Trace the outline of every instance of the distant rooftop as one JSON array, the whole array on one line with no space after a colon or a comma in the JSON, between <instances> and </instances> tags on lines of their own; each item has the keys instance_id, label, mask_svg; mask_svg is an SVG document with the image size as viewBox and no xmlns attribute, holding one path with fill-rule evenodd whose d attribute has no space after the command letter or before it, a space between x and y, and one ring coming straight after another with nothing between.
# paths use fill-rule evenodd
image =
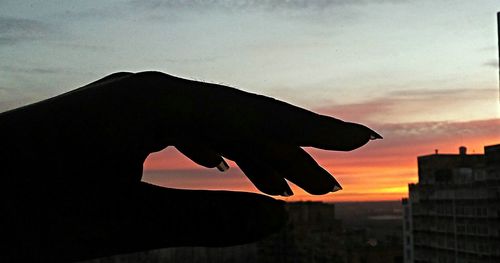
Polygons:
<instances>
[{"instance_id":1,"label":"distant rooftop","mask_svg":"<svg viewBox=\"0 0 500 263\"><path fill-rule=\"evenodd\" d=\"M443 157L448 156L452 157L461 156L481 156L485 154L476 154L478 153L468 154L467 152L467 148L464 146L460 146L457 153L440 153L438 149L435 149L435 150L434 154L430 154L418 156L419 160L421 158L425 158L438 156ZM500 144L496 144L494 145L486 146L484 147L485 151L485 152L500 151Z\"/></svg>"}]
</instances>

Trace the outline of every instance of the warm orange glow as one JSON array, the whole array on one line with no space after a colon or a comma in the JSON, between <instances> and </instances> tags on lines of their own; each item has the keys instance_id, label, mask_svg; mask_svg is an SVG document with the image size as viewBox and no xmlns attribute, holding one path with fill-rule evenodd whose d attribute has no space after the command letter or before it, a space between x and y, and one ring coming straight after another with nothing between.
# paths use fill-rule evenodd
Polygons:
<instances>
[{"instance_id":1,"label":"warm orange glow","mask_svg":"<svg viewBox=\"0 0 500 263\"><path fill-rule=\"evenodd\" d=\"M177 151L174 147L168 147L160 152L150 154L144 164L145 170L162 170L167 169L171 170L180 169L187 169L200 168L190 160Z\"/></svg>"},{"instance_id":2,"label":"warm orange glow","mask_svg":"<svg viewBox=\"0 0 500 263\"><path fill-rule=\"evenodd\" d=\"M293 185L294 196L287 198L280 198L288 201L311 200L331 202L348 201L363 201L398 200L407 195L407 185L417 181L417 156L434 154L434 150L438 149L440 153L458 153L458 147L463 145L468 148L468 154L483 153L485 145L491 145L500 143L500 120L494 119L459 123L434 123L387 125L379 129L386 139L372 142L357 150L350 152L334 152L308 148L306 149L317 161L323 167L336 177L344 189L335 193L319 196L314 196ZM179 188L200 189L216 189L257 192L255 188L241 172L235 163L230 162L231 170L227 173L220 173L214 169L206 169L198 166L172 148L168 149L150 156L145 164L145 180L160 185ZM146 174L156 170L163 170L154 176ZM183 173L183 176L172 177L171 174ZM161 173L169 175L162 178Z\"/></svg>"}]
</instances>

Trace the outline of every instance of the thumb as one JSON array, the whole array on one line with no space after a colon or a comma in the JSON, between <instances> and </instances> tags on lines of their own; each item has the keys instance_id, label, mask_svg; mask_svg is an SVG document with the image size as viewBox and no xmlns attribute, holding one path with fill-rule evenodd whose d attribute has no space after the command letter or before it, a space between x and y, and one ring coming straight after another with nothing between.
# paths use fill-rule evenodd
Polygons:
<instances>
[{"instance_id":1,"label":"thumb","mask_svg":"<svg viewBox=\"0 0 500 263\"><path fill-rule=\"evenodd\" d=\"M285 223L287 217L284 207L284 202L262 195L251 193L223 191L189 190L169 189L145 183L140 183L134 192L115 204L113 210L103 220L112 225L103 230L100 240L90 243L94 254L85 256L99 257L176 246L230 246L253 242L263 238L279 230Z\"/></svg>"},{"instance_id":2,"label":"thumb","mask_svg":"<svg viewBox=\"0 0 500 263\"><path fill-rule=\"evenodd\" d=\"M148 226L142 226L140 231L151 247L177 246L181 245L190 246L227 246L253 242L279 230L284 225L286 218L284 202L263 195L252 193L224 191L188 190L170 189L143 183L139 187L139 195L142 200L139 209L141 213L140 219Z\"/></svg>"}]
</instances>

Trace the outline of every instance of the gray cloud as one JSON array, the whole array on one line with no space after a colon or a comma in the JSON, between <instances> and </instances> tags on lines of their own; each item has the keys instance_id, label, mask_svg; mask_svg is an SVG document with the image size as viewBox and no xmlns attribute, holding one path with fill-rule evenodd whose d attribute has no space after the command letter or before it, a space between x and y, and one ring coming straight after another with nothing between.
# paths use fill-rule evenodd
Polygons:
<instances>
[{"instance_id":1,"label":"gray cloud","mask_svg":"<svg viewBox=\"0 0 500 263\"><path fill-rule=\"evenodd\" d=\"M23 95L19 90L11 88L4 87L0 87L0 97L5 98L15 98L17 99L23 97Z\"/></svg>"},{"instance_id":2,"label":"gray cloud","mask_svg":"<svg viewBox=\"0 0 500 263\"><path fill-rule=\"evenodd\" d=\"M499 126L500 120L496 119L488 119L484 120L477 120L462 122L443 121L427 122L399 123L387 123L379 125L381 129L395 137L397 136L402 137L409 137L420 138L427 141L428 139L442 136L447 136L456 137L462 135L477 135L475 136L483 135L487 137L497 135L500 130Z\"/></svg>"},{"instance_id":3,"label":"gray cloud","mask_svg":"<svg viewBox=\"0 0 500 263\"><path fill-rule=\"evenodd\" d=\"M9 89L2 87L0 87L0 94L3 98L9 91Z\"/></svg>"},{"instance_id":4,"label":"gray cloud","mask_svg":"<svg viewBox=\"0 0 500 263\"><path fill-rule=\"evenodd\" d=\"M182 21L186 18L177 12L179 10L199 12L212 11L217 10L225 12L251 12L256 11L273 12L273 15L283 15L287 17L294 17L305 18L309 20L315 20L327 17L339 17L343 19L350 19L354 16L353 11L349 12L345 9L340 10L341 7L388 3L395 4L405 3L405 0L318 0L311 1L307 0L289 0L285 1L265 0L211 0L207 1L201 0L130 0L127 2L117 2L104 4L90 8L83 8L66 10L63 12L55 13L54 16L59 17L75 19L127 19L153 21L166 21L173 23ZM333 14L336 6L339 11Z\"/></svg>"},{"instance_id":5,"label":"gray cloud","mask_svg":"<svg viewBox=\"0 0 500 263\"><path fill-rule=\"evenodd\" d=\"M20 106L25 105L31 102L33 102L33 100L29 94L24 94L27 92L16 89L3 87L0 87L0 113L9 110L13 109Z\"/></svg>"},{"instance_id":6,"label":"gray cloud","mask_svg":"<svg viewBox=\"0 0 500 263\"><path fill-rule=\"evenodd\" d=\"M223 56L206 56L208 57L188 58L165 58L157 59L163 62L178 63L200 63L213 62L219 59L223 58Z\"/></svg>"},{"instance_id":7,"label":"gray cloud","mask_svg":"<svg viewBox=\"0 0 500 263\"><path fill-rule=\"evenodd\" d=\"M36 74L48 74L65 73L69 73L66 69L48 68L28 67L18 67L7 65L3 65L1 66L0 67L0 71L2 71L11 73L15 73Z\"/></svg>"},{"instance_id":8,"label":"gray cloud","mask_svg":"<svg viewBox=\"0 0 500 263\"><path fill-rule=\"evenodd\" d=\"M302 10L306 9L315 10L323 10L326 8L337 6L358 5L388 3L399 3L404 1L386 0L317 0L313 1L307 0L290 0L286 1L264 0L242 0L238 1L226 0L214 0L210 1L196 0L151 0L147 1L133 0L130 2L137 7L145 7L154 9L159 8L197 8L201 9L214 8L218 8L234 10L256 9L269 10L277 10L290 9L288 10L298 9Z\"/></svg>"},{"instance_id":9,"label":"gray cloud","mask_svg":"<svg viewBox=\"0 0 500 263\"><path fill-rule=\"evenodd\" d=\"M98 52L99 51L104 51L108 52L112 51L112 48L108 46L102 45L97 45L81 43L69 42L53 42L53 44L62 47L62 48L77 49L92 51Z\"/></svg>"},{"instance_id":10,"label":"gray cloud","mask_svg":"<svg viewBox=\"0 0 500 263\"><path fill-rule=\"evenodd\" d=\"M394 91L387 94L388 97L397 98L423 99L430 99L438 97L449 97L455 99L461 99L484 98L489 98L494 89L479 88L481 89L467 89L463 88L461 89L418 89L408 90Z\"/></svg>"},{"instance_id":11,"label":"gray cloud","mask_svg":"<svg viewBox=\"0 0 500 263\"><path fill-rule=\"evenodd\" d=\"M97 4L92 7L80 6L76 5L76 7L71 6L67 8L63 11L53 13L52 16L58 18L68 19L73 20L83 20L87 19L96 20L100 20L120 18L126 17L130 15L130 10L129 5L125 4L121 2L111 2L102 1L102 3Z\"/></svg>"},{"instance_id":12,"label":"gray cloud","mask_svg":"<svg viewBox=\"0 0 500 263\"><path fill-rule=\"evenodd\" d=\"M498 49L498 47L494 45L490 45L492 46L485 46L481 48L478 49L478 51L483 52L497 51Z\"/></svg>"},{"instance_id":13,"label":"gray cloud","mask_svg":"<svg viewBox=\"0 0 500 263\"><path fill-rule=\"evenodd\" d=\"M95 45L82 43L75 41L71 42L72 32L65 32L61 27L36 20L31 19L7 17L0 16L0 46L5 46L14 45L20 42L28 41L43 40L49 44L59 46L63 48L67 48L94 51L109 51L109 47L102 45ZM40 69L38 70L31 70L35 73L52 73L45 69ZM20 70L6 69L5 67L0 70L9 71L18 71ZM105 10L101 10L101 12L108 12ZM72 17L74 20L75 16Z\"/></svg>"},{"instance_id":14,"label":"gray cloud","mask_svg":"<svg viewBox=\"0 0 500 263\"><path fill-rule=\"evenodd\" d=\"M483 66L497 68L499 67L498 60L496 59L492 59L488 61L483 63Z\"/></svg>"},{"instance_id":15,"label":"gray cloud","mask_svg":"<svg viewBox=\"0 0 500 263\"><path fill-rule=\"evenodd\" d=\"M298 20L313 23L319 23L323 25L328 22L335 21L351 21L359 19L361 15L359 10L350 7L370 4L399 3L403 3L407 1L383 0L289 0L285 1L267 0L213 0L209 1L197 0L151 0L147 1L135 0L130 0L130 7L136 11L140 10L152 16L154 13L156 18L166 19L170 22L182 21L182 17L177 16L176 10L202 13L216 11L226 14L243 14L251 12L262 12L272 14L273 17Z\"/></svg>"},{"instance_id":16,"label":"gray cloud","mask_svg":"<svg viewBox=\"0 0 500 263\"><path fill-rule=\"evenodd\" d=\"M53 30L50 26L46 24L36 20L20 18L4 17L0 17L0 45L12 45L17 43L21 41L27 41L45 38Z\"/></svg>"}]
</instances>

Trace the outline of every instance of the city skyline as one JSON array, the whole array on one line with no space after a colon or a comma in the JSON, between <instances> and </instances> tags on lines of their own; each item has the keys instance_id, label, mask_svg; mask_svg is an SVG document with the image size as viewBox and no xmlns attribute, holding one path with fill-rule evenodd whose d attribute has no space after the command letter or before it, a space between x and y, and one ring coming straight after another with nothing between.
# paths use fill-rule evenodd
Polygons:
<instances>
[{"instance_id":1,"label":"city skyline","mask_svg":"<svg viewBox=\"0 0 500 263\"><path fill-rule=\"evenodd\" d=\"M309 1L296 0L283 2L265 1L212 1L210 6L200 1L167 1L88 1L84 2L34 1L1 1L0 9L0 112L38 101L73 89L116 71L158 70L182 77L218 83L269 96L324 114L367 125L383 135L385 140L372 142L353 152L341 153L307 149L320 164L337 178L345 190L324 196L311 196L294 187L295 196L286 200L360 201L373 200L396 200L407 195L407 183L416 182L417 173L416 156L434 153L435 148L442 153L458 153L458 146L466 146L469 153L483 153L483 146L500 143L496 14L500 7L494 0L466 3L459 1ZM257 191L232 162L229 172L220 174L197 166L171 149L150 156L145 165L145 180L171 187Z\"/></svg>"}]
</instances>

